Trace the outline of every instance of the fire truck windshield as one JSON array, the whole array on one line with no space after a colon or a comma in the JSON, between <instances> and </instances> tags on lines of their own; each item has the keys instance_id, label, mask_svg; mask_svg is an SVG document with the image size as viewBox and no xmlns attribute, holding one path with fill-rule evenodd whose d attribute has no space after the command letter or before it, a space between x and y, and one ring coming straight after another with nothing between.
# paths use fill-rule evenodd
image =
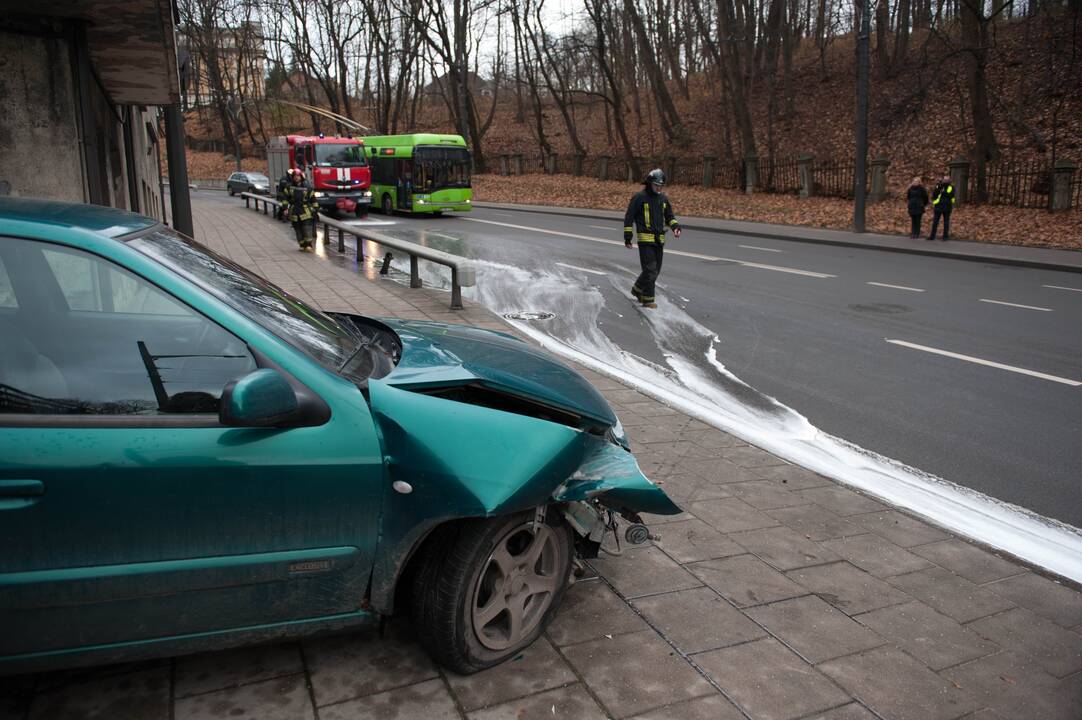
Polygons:
<instances>
[{"instance_id":1,"label":"fire truck windshield","mask_svg":"<svg viewBox=\"0 0 1082 720\"><path fill-rule=\"evenodd\" d=\"M322 167L350 167L366 165L362 146L358 145L336 144L315 144L314 148L315 154L315 165Z\"/></svg>"}]
</instances>

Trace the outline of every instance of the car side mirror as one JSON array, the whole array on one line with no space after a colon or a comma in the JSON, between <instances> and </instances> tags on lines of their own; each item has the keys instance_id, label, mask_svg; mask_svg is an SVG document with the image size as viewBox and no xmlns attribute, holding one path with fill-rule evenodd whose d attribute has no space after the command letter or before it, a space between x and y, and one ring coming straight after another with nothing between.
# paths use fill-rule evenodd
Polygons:
<instances>
[{"instance_id":1,"label":"car side mirror","mask_svg":"<svg viewBox=\"0 0 1082 720\"><path fill-rule=\"evenodd\" d=\"M223 391L219 406L219 419L222 425L233 427L280 427L298 424L300 404L296 393L286 378L277 369L261 368L230 382Z\"/></svg>"}]
</instances>

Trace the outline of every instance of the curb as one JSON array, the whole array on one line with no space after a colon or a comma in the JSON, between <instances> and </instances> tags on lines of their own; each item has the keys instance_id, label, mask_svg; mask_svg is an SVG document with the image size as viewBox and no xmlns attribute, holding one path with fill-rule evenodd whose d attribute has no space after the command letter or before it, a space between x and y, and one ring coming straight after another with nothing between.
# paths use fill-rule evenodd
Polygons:
<instances>
[{"instance_id":1,"label":"curb","mask_svg":"<svg viewBox=\"0 0 1082 720\"><path fill-rule=\"evenodd\" d=\"M751 230L713 227L690 222L681 224L685 229L763 239L770 239L916 255L940 257L959 260L1078 273L1082 273L1082 251L1077 264L985 254L964 253L947 250L881 245L865 242L785 234L781 232L759 232ZM547 206L535 206L480 202L475 202L473 207L510 211L540 213L563 216L607 220L620 219L618 211L583 208L554 208ZM895 236L873 235L879 237L893 240ZM994 245L994 247L1017 247L1013 246ZM792 226L795 231L799 231L800 226ZM599 213L615 213L612 215L604 215Z\"/></svg>"}]
</instances>

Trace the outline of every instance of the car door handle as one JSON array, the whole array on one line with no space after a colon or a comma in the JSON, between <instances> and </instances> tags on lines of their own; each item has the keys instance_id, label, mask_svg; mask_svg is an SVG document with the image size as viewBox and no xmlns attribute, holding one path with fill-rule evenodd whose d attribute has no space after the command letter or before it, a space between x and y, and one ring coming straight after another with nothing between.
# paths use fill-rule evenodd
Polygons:
<instances>
[{"instance_id":1,"label":"car door handle","mask_svg":"<svg viewBox=\"0 0 1082 720\"><path fill-rule=\"evenodd\" d=\"M9 509L15 509L29 506L37 502L44 494L45 490L44 483L38 480L26 479L13 479L9 480L0 480L0 510Z\"/></svg>"}]
</instances>

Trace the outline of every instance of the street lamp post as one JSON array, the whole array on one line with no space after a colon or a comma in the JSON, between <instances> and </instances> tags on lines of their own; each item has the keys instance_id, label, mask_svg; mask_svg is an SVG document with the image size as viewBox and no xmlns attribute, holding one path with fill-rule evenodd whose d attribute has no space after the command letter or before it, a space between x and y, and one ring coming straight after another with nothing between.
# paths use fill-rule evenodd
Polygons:
<instances>
[{"instance_id":1,"label":"street lamp post","mask_svg":"<svg viewBox=\"0 0 1082 720\"><path fill-rule=\"evenodd\" d=\"M867 160L868 148L868 122L870 61L869 52L870 21L869 0L859 0L860 14L860 25L857 38L857 72L855 136L854 207L854 232L865 233Z\"/></svg>"}]
</instances>

